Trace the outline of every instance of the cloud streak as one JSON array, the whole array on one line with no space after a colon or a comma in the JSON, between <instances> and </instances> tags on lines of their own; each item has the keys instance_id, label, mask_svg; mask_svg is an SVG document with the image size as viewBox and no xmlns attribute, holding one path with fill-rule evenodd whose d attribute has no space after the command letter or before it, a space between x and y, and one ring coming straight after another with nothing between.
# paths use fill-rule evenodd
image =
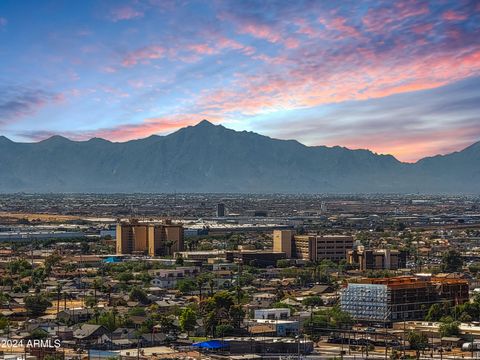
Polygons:
<instances>
[{"instance_id":1,"label":"cloud streak","mask_svg":"<svg viewBox=\"0 0 480 360\"><path fill-rule=\"evenodd\" d=\"M61 101L64 99L63 94L48 92L44 90L18 86L11 86L0 89L0 98L2 99L0 102L0 124L4 125L9 123L14 122L31 115L35 113L43 107L49 104Z\"/></svg>"}]
</instances>

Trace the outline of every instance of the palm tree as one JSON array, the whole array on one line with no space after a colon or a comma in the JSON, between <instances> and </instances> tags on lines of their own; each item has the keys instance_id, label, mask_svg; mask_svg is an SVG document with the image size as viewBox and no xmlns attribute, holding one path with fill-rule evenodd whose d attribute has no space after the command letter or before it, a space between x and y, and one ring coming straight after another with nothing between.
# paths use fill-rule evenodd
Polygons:
<instances>
[{"instance_id":1,"label":"palm tree","mask_svg":"<svg viewBox=\"0 0 480 360\"><path fill-rule=\"evenodd\" d=\"M198 287L199 293L199 300L202 301L202 291L203 287L206 282L206 279L201 275L197 277L196 282Z\"/></svg>"}]
</instances>

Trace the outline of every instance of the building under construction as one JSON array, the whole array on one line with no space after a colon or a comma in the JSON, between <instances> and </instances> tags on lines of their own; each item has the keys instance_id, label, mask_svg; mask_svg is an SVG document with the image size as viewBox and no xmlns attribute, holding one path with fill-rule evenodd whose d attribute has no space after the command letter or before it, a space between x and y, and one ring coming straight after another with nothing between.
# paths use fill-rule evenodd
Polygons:
<instances>
[{"instance_id":1,"label":"building under construction","mask_svg":"<svg viewBox=\"0 0 480 360\"><path fill-rule=\"evenodd\" d=\"M349 283L343 288L340 299L342 310L348 312L356 321L371 322L383 322L387 323L406 320L420 320L424 318L432 304L439 303L446 303L452 306L469 301L468 282L464 279L448 277L437 277L429 275L421 275L419 276L405 276L376 279L365 278L356 283Z\"/></svg>"}]
</instances>

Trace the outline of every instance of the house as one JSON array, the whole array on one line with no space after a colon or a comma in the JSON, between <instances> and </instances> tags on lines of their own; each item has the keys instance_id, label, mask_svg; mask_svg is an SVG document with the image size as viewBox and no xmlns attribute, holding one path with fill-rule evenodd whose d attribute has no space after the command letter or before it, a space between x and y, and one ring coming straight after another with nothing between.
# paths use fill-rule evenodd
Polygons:
<instances>
[{"instance_id":1,"label":"house","mask_svg":"<svg viewBox=\"0 0 480 360\"><path fill-rule=\"evenodd\" d=\"M268 325L269 329L268 328L267 333L274 333L275 336L286 337L295 336L299 334L299 322L295 320L276 320L258 319L254 319L247 322L249 328L253 328L259 325L266 328ZM257 336L259 333L257 331Z\"/></svg>"},{"instance_id":2,"label":"house","mask_svg":"<svg viewBox=\"0 0 480 360\"><path fill-rule=\"evenodd\" d=\"M270 309L258 309L254 311L254 318L257 319L261 319L278 320L282 319L287 320L290 316L290 309L288 308L274 308Z\"/></svg>"},{"instance_id":3,"label":"house","mask_svg":"<svg viewBox=\"0 0 480 360\"><path fill-rule=\"evenodd\" d=\"M102 335L109 333L108 329L101 325L87 324L83 324L73 332L73 337L77 340L81 342L95 343L99 342L97 340L102 337Z\"/></svg>"},{"instance_id":4,"label":"house","mask_svg":"<svg viewBox=\"0 0 480 360\"><path fill-rule=\"evenodd\" d=\"M176 287L178 280L192 277L199 273L199 268L192 266L190 267L179 267L175 269L161 269L149 270L149 274L154 277L150 283L152 286L169 289L172 289Z\"/></svg>"},{"instance_id":5,"label":"house","mask_svg":"<svg viewBox=\"0 0 480 360\"><path fill-rule=\"evenodd\" d=\"M75 323L84 322L88 321L93 315L94 314L93 310L91 310L87 308L71 308L73 309L69 309L61 310L57 315L57 319L64 322L71 322Z\"/></svg>"},{"instance_id":6,"label":"house","mask_svg":"<svg viewBox=\"0 0 480 360\"><path fill-rule=\"evenodd\" d=\"M256 293L258 294L253 294L251 303L250 304L257 307L264 308L271 306L275 301L276 300L276 296L275 294L267 293Z\"/></svg>"}]
</instances>

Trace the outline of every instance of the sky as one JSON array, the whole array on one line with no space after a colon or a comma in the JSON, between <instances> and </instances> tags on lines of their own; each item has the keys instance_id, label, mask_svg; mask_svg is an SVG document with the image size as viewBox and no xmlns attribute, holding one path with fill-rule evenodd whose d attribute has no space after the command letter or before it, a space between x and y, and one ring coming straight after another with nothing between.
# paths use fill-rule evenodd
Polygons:
<instances>
[{"instance_id":1,"label":"sky","mask_svg":"<svg viewBox=\"0 0 480 360\"><path fill-rule=\"evenodd\" d=\"M414 162L422 157L458 151L480 140L480 0L321 1L223 0L198 1L180 0L96 1L0 0L0 134L16 141L33 142L58 134L77 141L98 137L114 141L126 141L156 134L167 134L205 119L232 129L253 131L276 138L297 140L307 145L342 146L391 154L403 161Z\"/></svg>"}]
</instances>

